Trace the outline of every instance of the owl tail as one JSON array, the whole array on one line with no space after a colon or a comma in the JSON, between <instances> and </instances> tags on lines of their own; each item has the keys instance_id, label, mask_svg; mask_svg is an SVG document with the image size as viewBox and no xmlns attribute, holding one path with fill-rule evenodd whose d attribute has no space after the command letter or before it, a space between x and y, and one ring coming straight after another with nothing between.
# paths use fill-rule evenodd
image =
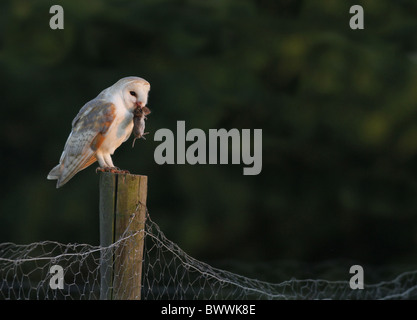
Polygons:
<instances>
[{"instance_id":1,"label":"owl tail","mask_svg":"<svg viewBox=\"0 0 417 320\"><path fill-rule=\"evenodd\" d=\"M47 177L48 180L58 180L60 178L61 174L61 164L59 164L53 168L49 173Z\"/></svg>"},{"instance_id":2,"label":"owl tail","mask_svg":"<svg viewBox=\"0 0 417 320\"><path fill-rule=\"evenodd\" d=\"M62 161L50 171L47 177L48 180L58 180L56 187L59 188L68 182L75 174L84 169L92 164L97 160L94 153L88 155L81 158L79 156L74 162L74 158L69 160L65 158L60 160Z\"/></svg>"}]
</instances>

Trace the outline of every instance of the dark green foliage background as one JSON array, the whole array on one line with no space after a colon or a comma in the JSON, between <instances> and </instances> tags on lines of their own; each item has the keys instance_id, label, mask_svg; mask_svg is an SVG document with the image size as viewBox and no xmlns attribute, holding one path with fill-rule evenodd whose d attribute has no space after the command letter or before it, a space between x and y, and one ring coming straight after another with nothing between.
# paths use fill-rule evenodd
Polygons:
<instances>
[{"instance_id":1,"label":"dark green foliage background","mask_svg":"<svg viewBox=\"0 0 417 320\"><path fill-rule=\"evenodd\" d=\"M319 0L211 0L71 1L0 1L0 74L1 116L0 137L1 153L0 242L27 243L44 240L98 244L98 179L94 165L79 173L63 188L56 190L54 182L45 180L47 173L58 161L75 116L82 105L123 76L139 75L151 83L149 106L152 112L147 123L148 138L137 142L133 150L130 140L118 149L113 158L117 166L149 177L148 208L152 218L172 240L193 256L203 260L235 260L247 263L290 260L314 263L337 259L380 265L396 263L415 267L417 240L417 3L413 0L392 1L386 0L349 1ZM187 128L263 129L263 170L259 176L243 176L243 165L157 165L152 154L159 142L153 141L153 133L160 128L176 130L176 120L185 120ZM349 27L349 7L361 3L365 11L365 30L352 31ZM49 7L54 4L62 5L65 12L65 30L49 29Z\"/></svg>"}]
</instances>

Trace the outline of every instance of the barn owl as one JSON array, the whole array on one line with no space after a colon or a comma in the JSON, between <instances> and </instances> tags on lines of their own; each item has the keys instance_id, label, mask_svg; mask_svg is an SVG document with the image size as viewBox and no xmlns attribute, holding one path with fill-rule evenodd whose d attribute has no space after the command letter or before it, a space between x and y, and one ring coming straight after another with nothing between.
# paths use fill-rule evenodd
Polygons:
<instances>
[{"instance_id":1,"label":"barn owl","mask_svg":"<svg viewBox=\"0 0 417 320\"><path fill-rule=\"evenodd\" d=\"M50 180L58 180L56 187L58 188L62 186L67 182L77 173L97 161L98 161L100 168L96 169L101 171L124 172L115 167L112 161L111 156L118 147L130 137L133 127L133 119L135 110L145 108L147 103L150 86L149 82L139 77L125 77L116 82L114 85L104 90L94 99L88 102L82 107L77 115L72 122L72 130L67 140L58 165L51 170L47 177Z\"/></svg>"}]
</instances>

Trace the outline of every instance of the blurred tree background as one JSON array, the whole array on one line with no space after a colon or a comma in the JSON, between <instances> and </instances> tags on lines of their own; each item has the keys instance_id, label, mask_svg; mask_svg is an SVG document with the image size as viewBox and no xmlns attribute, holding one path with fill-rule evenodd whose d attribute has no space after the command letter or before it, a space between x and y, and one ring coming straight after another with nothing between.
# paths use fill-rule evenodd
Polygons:
<instances>
[{"instance_id":1,"label":"blurred tree background","mask_svg":"<svg viewBox=\"0 0 417 320\"><path fill-rule=\"evenodd\" d=\"M44 240L99 244L98 207L98 176L95 172L96 164L79 173L61 189L55 189L55 182L46 180L49 170L57 164L71 127L71 122L83 104L124 76L137 75L151 82L149 105L152 112L147 123L148 139L138 141L132 150L130 140L118 149L112 159L116 165L133 173L149 175L148 208L152 219L159 224L167 236L195 258L206 261L228 259L249 263L289 260L312 263L337 259L380 265L395 263L416 265L417 240L417 2L413 0L370 0L364 1L304 0L95 0L85 1L16 0L0 2L0 93L2 98L0 135L1 151L0 242L27 243ZM175 134L177 120L185 120L187 128L263 129L263 170L259 176L243 176L242 165L156 165L152 154L159 142L153 141L153 133L160 128L170 128ZM354 4L361 4L365 12L365 30L351 30L349 8ZM51 30L49 9L54 3L64 6L65 30Z\"/></svg>"}]
</instances>

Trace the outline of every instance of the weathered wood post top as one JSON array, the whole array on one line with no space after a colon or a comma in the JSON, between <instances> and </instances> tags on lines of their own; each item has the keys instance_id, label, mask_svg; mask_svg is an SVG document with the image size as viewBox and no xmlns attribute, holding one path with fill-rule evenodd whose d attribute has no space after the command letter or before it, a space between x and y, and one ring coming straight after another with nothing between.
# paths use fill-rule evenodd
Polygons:
<instances>
[{"instance_id":1,"label":"weathered wood post top","mask_svg":"<svg viewBox=\"0 0 417 320\"><path fill-rule=\"evenodd\" d=\"M147 182L147 176L130 174L122 174L106 172L101 172L99 181L100 195L99 211L100 215L100 245L105 248L116 242L121 241L115 247L102 252L101 263L101 280L100 299L121 299L125 300L140 299L144 238L144 232L146 216Z\"/></svg>"}]
</instances>

